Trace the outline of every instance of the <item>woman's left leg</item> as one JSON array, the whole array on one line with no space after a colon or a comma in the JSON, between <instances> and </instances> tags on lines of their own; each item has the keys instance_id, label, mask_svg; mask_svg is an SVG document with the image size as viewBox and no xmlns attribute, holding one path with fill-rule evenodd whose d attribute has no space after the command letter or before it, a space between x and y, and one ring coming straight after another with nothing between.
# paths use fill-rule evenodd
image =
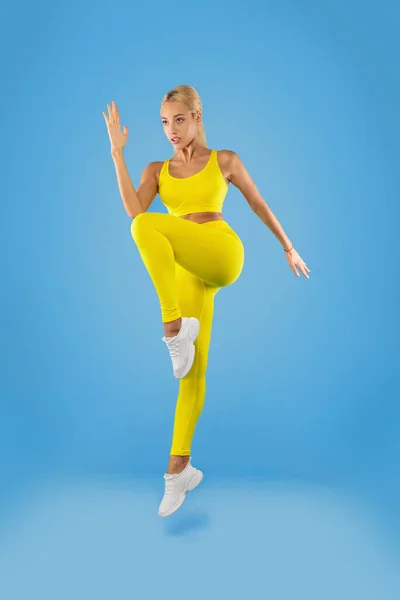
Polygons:
<instances>
[{"instance_id":1,"label":"woman's left leg","mask_svg":"<svg viewBox=\"0 0 400 600\"><path fill-rule=\"evenodd\" d=\"M183 314L191 314L200 320L200 331L196 343L196 353L192 369L186 377L180 380L179 392L176 407L171 455L168 473L181 471L187 462L182 457L190 457L191 445L196 425L203 408L206 391L206 373L211 335L214 306L214 297L220 288L210 286L178 265L176 269L176 283L179 308Z\"/></svg>"}]
</instances>

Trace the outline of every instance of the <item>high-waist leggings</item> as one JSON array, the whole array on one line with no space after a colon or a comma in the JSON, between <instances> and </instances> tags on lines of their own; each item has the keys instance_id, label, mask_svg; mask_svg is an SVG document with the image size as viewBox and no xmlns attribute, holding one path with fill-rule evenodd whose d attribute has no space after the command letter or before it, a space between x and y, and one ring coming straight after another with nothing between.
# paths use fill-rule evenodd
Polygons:
<instances>
[{"instance_id":1,"label":"high-waist leggings","mask_svg":"<svg viewBox=\"0 0 400 600\"><path fill-rule=\"evenodd\" d=\"M180 380L179 391L176 407L171 451L172 455L189 456L196 424L203 408L206 391L206 374L214 308L214 297L221 287L229 286L237 280L242 270L244 261L244 247L239 237L224 219L200 224L168 214L147 212L136 215L131 226L131 232L142 260L149 274L159 298L162 322L170 322L182 316L199 318L201 330L195 343L196 349L194 364L187 376Z\"/></svg>"}]
</instances>

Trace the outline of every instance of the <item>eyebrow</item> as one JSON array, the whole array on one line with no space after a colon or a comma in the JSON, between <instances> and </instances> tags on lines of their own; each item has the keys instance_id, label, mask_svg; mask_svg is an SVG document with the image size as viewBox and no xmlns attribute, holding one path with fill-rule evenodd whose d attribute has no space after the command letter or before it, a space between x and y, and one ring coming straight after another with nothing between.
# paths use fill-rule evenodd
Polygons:
<instances>
[{"instance_id":1,"label":"eyebrow","mask_svg":"<svg viewBox=\"0 0 400 600\"><path fill-rule=\"evenodd\" d=\"M178 116L184 116L184 115L183 113L179 113L173 116L174 118ZM161 119L165 119L166 117L161 116Z\"/></svg>"}]
</instances>

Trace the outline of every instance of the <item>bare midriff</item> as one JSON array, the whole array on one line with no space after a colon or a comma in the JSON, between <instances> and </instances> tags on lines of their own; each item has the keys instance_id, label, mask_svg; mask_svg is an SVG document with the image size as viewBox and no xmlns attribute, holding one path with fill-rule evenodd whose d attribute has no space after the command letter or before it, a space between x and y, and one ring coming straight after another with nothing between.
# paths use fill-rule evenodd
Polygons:
<instances>
[{"instance_id":1,"label":"bare midriff","mask_svg":"<svg viewBox=\"0 0 400 600\"><path fill-rule=\"evenodd\" d=\"M190 213L186 215L179 217L181 218L192 221L200 224L203 223L216 220L223 220L223 216L221 212L198 212L194 213Z\"/></svg>"}]
</instances>

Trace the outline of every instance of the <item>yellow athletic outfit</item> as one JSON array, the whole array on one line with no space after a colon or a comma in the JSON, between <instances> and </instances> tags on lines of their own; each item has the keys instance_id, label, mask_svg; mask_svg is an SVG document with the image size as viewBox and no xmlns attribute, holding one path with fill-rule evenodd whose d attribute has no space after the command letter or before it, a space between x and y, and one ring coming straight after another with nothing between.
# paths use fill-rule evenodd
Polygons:
<instances>
[{"instance_id":1,"label":"yellow athletic outfit","mask_svg":"<svg viewBox=\"0 0 400 600\"><path fill-rule=\"evenodd\" d=\"M189 374L181 380L176 408L171 455L189 455L194 431L204 404L206 388L206 372L214 306L214 297L221 287L230 285L237 280L242 270L244 261L244 247L239 237L224 219L199 224L179 217L190 213L201 212L222 212L222 207L228 190L228 186L219 167L216 149L212 150L208 163L201 171L191 177L183 178L172 177L169 173L169 160L165 161L159 174L158 193L169 214L148 212L137 215L131 224L131 232L141 257L154 285L160 302L162 321L167 322L175 320L182 316L195 317L200 320L200 331L195 344L196 348L195 360Z\"/></svg>"}]
</instances>

